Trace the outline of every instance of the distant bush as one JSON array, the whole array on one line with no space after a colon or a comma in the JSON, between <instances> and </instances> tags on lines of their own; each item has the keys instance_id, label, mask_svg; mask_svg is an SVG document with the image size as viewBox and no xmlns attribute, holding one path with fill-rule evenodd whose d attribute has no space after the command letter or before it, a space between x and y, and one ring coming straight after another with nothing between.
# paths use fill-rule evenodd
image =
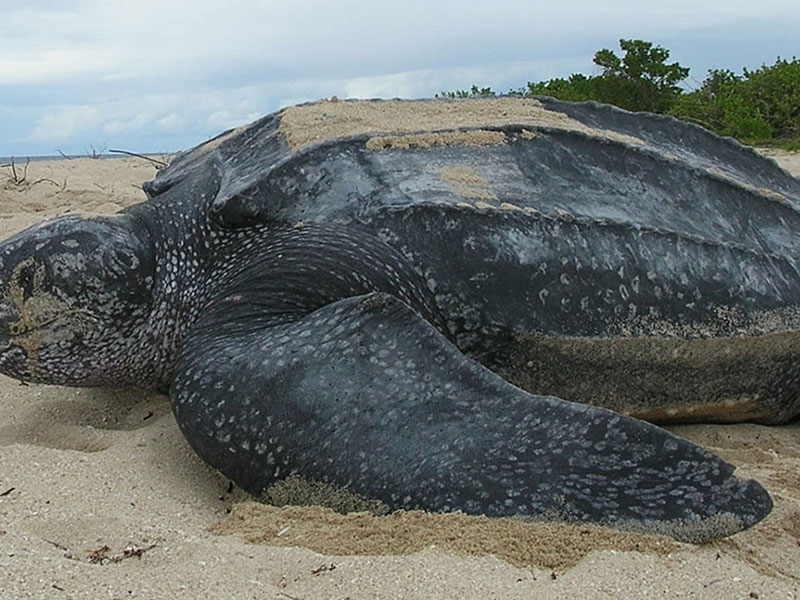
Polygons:
<instances>
[{"instance_id":1,"label":"distant bush","mask_svg":"<svg viewBox=\"0 0 800 600\"><path fill-rule=\"evenodd\" d=\"M681 94L679 83L688 77L689 69L677 63L667 63L669 51L648 41L622 39L619 43L624 55L618 57L612 50L602 49L595 53L593 63L602 68L602 73L594 77L575 73L568 78L557 78L541 82L528 82L525 87L511 92L515 95L546 95L569 101L593 100L614 105L634 111L666 112Z\"/></svg>"},{"instance_id":2,"label":"distant bush","mask_svg":"<svg viewBox=\"0 0 800 600\"><path fill-rule=\"evenodd\" d=\"M546 95L569 101L595 100L635 111L646 111L672 115L701 125L717 133L734 137L746 143L772 144L793 147L800 146L800 62L796 57L789 61L778 58L775 64L752 71L744 70L740 76L727 69L712 69L697 90L685 92L678 85L689 76L689 69L676 62L668 63L669 51L648 41L621 39L620 46L624 55L618 56L610 49L601 49L594 55L594 63L603 69L601 74L592 76L580 74L538 82L528 82L525 87L508 92L513 95ZM470 89L441 93L436 96L455 98L495 96L492 88L473 85Z\"/></svg>"},{"instance_id":3,"label":"distant bush","mask_svg":"<svg viewBox=\"0 0 800 600\"><path fill-rule=\"evenodd\" d=\"M592 99L596 99L598 94L594 84L596 78L587 76L580 74L573 74L568 79L558 78L542 82L528 82L525 88L512 92L517 95L543 95L550 96L569 101L584 101Z\"/></svg>"},{"instance_id":4,"label":"distant bush","mask_svg":"<svg viewBox=\"0 0 800 600\"><path fill-rule=\"evenodd\" d=\"M698 123L722 135L728 135L749 143L761 143L777 140L795 140L800 138L800 62L796 57L789 61L778 58L774 65L762 67L754 71L743 70L742 76L727 70L711 70L699 89L682 95L669 112L675 116Z\"/></svg>"},{"instance_id":5,"label":"distant bush","mask_svg":"<svg viewBox=\"0 0 800 600\"><path fill-rule=\"evenodd\" d=\"M443 91L435 95L435 97L451 98L455 99L458 98L481 97L491 97L497 94L489 87L480 88L474 84L470 90Z\"/></svg>"}]
</instances>

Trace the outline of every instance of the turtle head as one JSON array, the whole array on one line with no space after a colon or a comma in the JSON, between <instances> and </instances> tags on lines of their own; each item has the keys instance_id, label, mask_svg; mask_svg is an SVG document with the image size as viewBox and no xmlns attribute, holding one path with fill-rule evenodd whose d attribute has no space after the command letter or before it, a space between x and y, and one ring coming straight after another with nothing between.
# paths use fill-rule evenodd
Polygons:
<instances>
[{"instance_id":1,"label":"turtle head","mask_svg":"<svg viewBox=\"0 0 800 600\"><path fill-rule=\"evenodd\" d=\"M132 354L131 339L151 310L154 263L150 244L128 214L102 218L63 217L49 220L21 232L0 244L0 372L23 381L81 385L101 385L125 370L124 360Z\"/></svg>"}]
</instances>

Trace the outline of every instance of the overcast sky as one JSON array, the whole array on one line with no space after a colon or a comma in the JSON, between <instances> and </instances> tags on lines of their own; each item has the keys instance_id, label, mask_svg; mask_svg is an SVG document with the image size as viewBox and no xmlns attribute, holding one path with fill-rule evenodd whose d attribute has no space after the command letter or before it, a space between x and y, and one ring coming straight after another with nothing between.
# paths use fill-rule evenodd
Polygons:
<instances>
[{"instance_id":1,"label":"overcast sky","mask_svg":"<svg viewBox=\"0 0 800 600\"><path fill-rule=\"evenodd\" d=\"M244 123L289 104L327 97L423 97L477 83L504 92L527 83L575 73L596 74L593 53L604 46L618 51L619 38L643 38L670 50L672 59L691 68L689 86L702 80L709 68L754 68L800 54L800 3L796 0L659 1L631 0L582 1L572 0L287 0L279 1L233 0L27 0L23 2L0 0L0 156L53 155L59 150L72 155L116 147L142 153L184 150L226 129Z\"/></svg>"}]
</instances>

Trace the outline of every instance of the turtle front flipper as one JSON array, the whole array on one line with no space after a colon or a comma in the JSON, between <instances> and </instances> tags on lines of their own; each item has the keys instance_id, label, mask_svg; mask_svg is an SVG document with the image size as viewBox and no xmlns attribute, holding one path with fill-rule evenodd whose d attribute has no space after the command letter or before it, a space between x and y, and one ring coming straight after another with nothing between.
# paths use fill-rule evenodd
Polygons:
<instances>
[{"instance_id":1,"label":"turtle front flipper","mask_svg":"<svg viewBox=\"0 0 800 600\"><path fill-rule=\"evenodd\" d=\"M232 295L208 307L181 349L171 394L175 416L187 439L202 457L248 491L258 493L288 474L335 484L363 497L379 499L391 508L455 511L492 516L519 516L605 524L624 529L661 533L694 543L728 535L756 523L770 512L773 502L757 482L733 477L734 467L706 451L655 426L601 409L525 393L461 354L445 337L404 303L382 292L335 301L299 319L243 319L235 307L240 298Z\"/></svg>"}]
</instances>

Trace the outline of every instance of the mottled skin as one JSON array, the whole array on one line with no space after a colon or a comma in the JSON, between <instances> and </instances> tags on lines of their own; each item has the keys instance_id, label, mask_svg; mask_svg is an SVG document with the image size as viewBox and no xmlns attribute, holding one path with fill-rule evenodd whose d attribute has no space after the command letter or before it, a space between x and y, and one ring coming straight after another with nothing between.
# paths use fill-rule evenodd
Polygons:
<instances>
[{"instance_id":1,"label":"mottled skin","mask_svg":"<svg viewBox=\"0 0 800 600\"><path fill-rule=\"evenodd\" d=\"M662 219L662 226L649 228L605 216L523 211L521 206L552 201L536 181L534 141L509 126L504 147L369 151L363 137L329 142L292 153L276 128L280 117L269 116L211 151L203 146L181 158L147 187L152 200L105 219L60 218L24 231L0 245L0 329L4 334L0 371L23 380L74 385L133 385L169 388L173 409L185 437L203 458L254 494L289 474L330 482L393 507L565 519L661 533L696 542L729 534L756 523L771 511L771 499L757 482L736 479L731 466L706 451L655 426L600 408L577 404L514 387L487 367L517 377L529 360L524 335L613 338L616 329L646 326L631 309L678 327L712 323L716 337L731 335L712 315L722 305L731 310L728 327L758 330L757 313L792 309L799 294L789 244L775 226L753 222L694 228L694 216L679 231L667 230L671 214L683 220L677 207L657 206L656 217L624 198L612 207L599 177L596 205L578 196L571 208ZM514 199L517 209L493 210L466 205L429 176L431 163L491 165L498 202ZM614 127L659 131L647 118L578 105L590 118L624 121ZM706 137L732 156L725 165L767 167L731 144ZM660 163L653 172L641 170L654 153L627 160L635 179L669 171ZM597 141L574 135L558 141L563 152L599 145ZM797 413L796 392L780 395L779 420ZM772 215L758 217L779 224L796 219L793 200ZM695 164L668 163L688 181L701 178ZM603 141L600 161L627 147ZM725 202L747 204L746 190L736 187ZM748 234L761 245L756 251L744 244ZM789 178L778 186L782 195L793 185ZM644 192L639 203L654 201Z\"/></svg>"}]
</instances>

